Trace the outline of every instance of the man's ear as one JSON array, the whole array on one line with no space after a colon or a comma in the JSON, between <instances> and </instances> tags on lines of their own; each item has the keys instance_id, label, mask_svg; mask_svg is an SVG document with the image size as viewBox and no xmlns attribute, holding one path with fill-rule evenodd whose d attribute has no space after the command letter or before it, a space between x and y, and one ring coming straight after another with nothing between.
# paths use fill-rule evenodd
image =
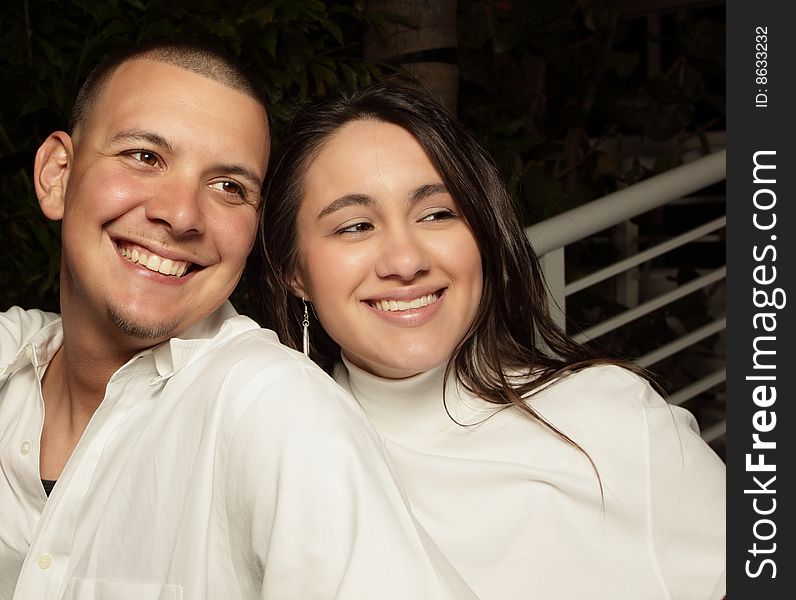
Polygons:
<instances>
[{"instance_id":1,"label":"man's ear","mask_svg":"<svg viewBox=\"0 0 796 600\"><path fill-rule=\"evenodd\" d=\"M59 220L63 218L65 192L74 157L73 144L71 137L63 131L51 133L37 151L34 164L34 185L41 209L45 216L53 220Z\"/></svg>"}]
</instances>

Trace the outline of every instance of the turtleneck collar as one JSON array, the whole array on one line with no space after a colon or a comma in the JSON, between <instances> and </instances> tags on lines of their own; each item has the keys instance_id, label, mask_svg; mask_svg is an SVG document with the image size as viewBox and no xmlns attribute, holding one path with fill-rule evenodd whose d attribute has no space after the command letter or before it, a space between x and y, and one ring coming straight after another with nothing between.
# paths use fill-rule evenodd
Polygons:
<instances>
[{"instance_id":1,"label":"turtleneck collar","mask_svg":"<svg viewBox=\"0 0 796 600\"><path fill-rule=\"evenodd\" d=\"M478 423L501 407L483 401L471 395L458 384L452 373L445 382L446 363L428 371L403 379L388 379L376 376L353 364L343 356L342 364L338 364L334 375L337 382L351 393L358 401L379 433L385 437L403 444L419 443L447 429ZM445 392L445 402L443 402L443 388Z\"/></svg>"}]
</instances>

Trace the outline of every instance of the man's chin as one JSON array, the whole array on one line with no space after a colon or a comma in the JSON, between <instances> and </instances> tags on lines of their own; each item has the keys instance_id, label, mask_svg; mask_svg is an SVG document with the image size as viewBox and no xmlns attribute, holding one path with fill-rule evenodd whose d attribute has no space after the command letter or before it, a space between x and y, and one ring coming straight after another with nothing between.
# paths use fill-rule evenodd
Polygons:
<instances>
[{"instance_id":1,"label":"man's chin","mask_svg":"<svg viewBox=\"0 0 796 600\"><path fill-rule=\"evenodd\" d=\"M179 324L178 320L171 321L149 322L144 322L140 319L135 319L130 315L125 314L114 307L108 307L107 311L110 321L121 331L128 336L141 341L150 343L153 345L172 337L177 329Z\"/></svg>"}]
</instances>

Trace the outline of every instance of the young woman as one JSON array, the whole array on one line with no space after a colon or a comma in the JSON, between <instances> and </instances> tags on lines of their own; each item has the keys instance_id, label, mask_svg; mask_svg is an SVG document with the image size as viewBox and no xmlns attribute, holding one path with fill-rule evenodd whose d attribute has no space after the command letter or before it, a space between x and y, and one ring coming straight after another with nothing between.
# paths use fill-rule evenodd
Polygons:
<instances>
[{"instance_id":1,"label":"young woman","mask_svg":"<svg viewBox=\"0 0 796 600\"><path fill-rule=\"evenodd\" d=\"M681 408L668 405L634 369L599 360L556 328L550 317L539 264L517 220L510 199L491 160L454 118L420 93L387 82L308 105L296 114L270 172L253 276L266 327L276 330L283 342L299 350L308 329L310 355L355 396L385 440L418 518L479 597L486 599L713 599L724 595L724 465L699 436L693 417Z\"/></svg>"}]
</instances>

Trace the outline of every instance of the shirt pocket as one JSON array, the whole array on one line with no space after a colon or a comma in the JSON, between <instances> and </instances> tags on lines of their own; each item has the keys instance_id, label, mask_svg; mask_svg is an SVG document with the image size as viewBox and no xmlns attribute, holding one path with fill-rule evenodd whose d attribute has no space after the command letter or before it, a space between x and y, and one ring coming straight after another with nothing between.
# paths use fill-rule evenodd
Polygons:
<instances>
[{"instance_id":1,"label":"shirt pocket","mask_svg":"<svg viewBox=\"0 0 796 600\"><path fill-rule=\"evenodd\" d=\"M82 579L72 578L69 583L64 600L183 600L183 591L182 586L176 585L130 583L88 579Z\"/></svg>"}]
</instances>

